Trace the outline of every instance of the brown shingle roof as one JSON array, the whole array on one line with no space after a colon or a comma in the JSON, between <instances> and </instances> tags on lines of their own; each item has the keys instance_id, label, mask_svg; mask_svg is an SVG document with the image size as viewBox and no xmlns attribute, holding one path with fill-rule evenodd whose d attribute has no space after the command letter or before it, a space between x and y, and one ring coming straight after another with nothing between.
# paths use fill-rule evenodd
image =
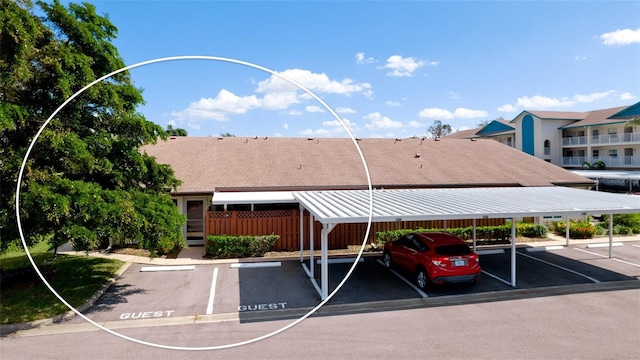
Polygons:
<instances>
[{"instance_id":1,"label":"brown shingle roof","mask_svg":"<svg viewBox=\"0 0 640 360\"><path fill-rule=\"evenodd\" d=\"M215 190L238 191L297 190L322 189L351 189L366 188L366 174L361 160L351 138L331 138L309 139L301 138L175 137L144 148L147 153L157 158L158 162L172 165L176 175L184 183L178 188L178 193L210 193ZM469 140L444 138L437 141L430 139L410 138L399 141L392 139L360 139L358 143L367 162L373 186L377 188L512 186L546 186L554 184L575 185L592 184L592 181L515 149L503 145L493 140Z\"/></svg>"},{"instance_id":2,"label":"brown shingle roof","mask_svg":"<svg viewBox=\"0 0 640 360\"><path fill-rule=\"evenodd\" d=\"M623 110L629 106L623 106L621 107L611 108L607 109L597 110L584 113L585 114L584 119L565 126L565 128L579 127L583 126L596 125L611 123L625 122L618 119L608 119L613 115Z\"/></svg>"},{"instance_id":3,"label":"brown shingle roof","mask_svg":"<svg viewBox=\"0 0 640 360\"><path fill-rule=\"evenodd\" d=\"M474 128L472 129L460 130L450 134L446 135L447 138L466 139L477 137L476 134L481 128Z\"/></svg>"},{"instance_id":4,"label":"brown shingle roof","mask_svg":"<svg viewBox=\"0 0 640 360\"><path fill-rule=\"evenodd\" d=\"M525 111L542 119L556 119L577 120L569 125L564 126L564 128L582 127L583 126L598 125L610 123L617 123L621 122L620 120L608 119L613 115L629 107L628 105L619 107L583 112L573 112L551 111Z\"/></svg>"}]
</instances>

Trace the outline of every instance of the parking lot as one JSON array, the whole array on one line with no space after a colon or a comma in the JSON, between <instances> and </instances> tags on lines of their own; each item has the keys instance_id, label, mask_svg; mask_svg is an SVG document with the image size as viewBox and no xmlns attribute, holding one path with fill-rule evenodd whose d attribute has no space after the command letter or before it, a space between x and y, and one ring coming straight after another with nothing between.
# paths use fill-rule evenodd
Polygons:
<instances>
[{"instance_id":1,"label":"parking lot","mask_svg":"<svg viewBox=\"0 0 640 360\"><path fill-rule=\"evenodd\" d=\"M252 314L294 309L303 313L320 303L320 297L298 258L290 260L238 263L207 264L175 267L132 264L122 276L85 314L94 321L134 321L143 319L231 314L237 314L241 320ZM545 289L635 280L640 285L640 240L615 244L613 249L614 259L608 258L609 248L592 245L577 245L549 248L517 247L517 289L544 296ZM430 286L423 292L413 284L412 275L385 268L380 261L380 256L365 256L342 288L328 301L327 305L354 305L381 302L392 304L394 300L426 300L437 298L459 302L475 294L495 295L511 292L514 288L509 283L511 275L510 248L502 250L493 248L489 253L479 249L483 272L479 281L472 285L458 284ZM331 292L337 287L349 270L351 263L329 263L329 287ZM320 266L316 263L315 275L319 283Z\"/></svg>"}]
</instances>

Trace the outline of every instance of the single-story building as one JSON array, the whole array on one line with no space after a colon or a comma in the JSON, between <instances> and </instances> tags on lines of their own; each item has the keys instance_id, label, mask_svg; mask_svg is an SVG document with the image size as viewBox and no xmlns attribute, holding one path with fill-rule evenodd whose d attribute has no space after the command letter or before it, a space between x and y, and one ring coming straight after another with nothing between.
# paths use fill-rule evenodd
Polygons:
<instances>
[{"instance_id":1,"label":"single-story building","mask_svg":"<svg viewBox=\"0 0 640 360\"><path fill-rule=\"evenodd\" d=\"M234 234L257 235L272 233L282 235L274 249L299 249L301 232L308 235L309 222L299 218L309 216L292 194L299 191L368 190L368 175L373 189L495 188L500 187L541 187L559 186L589 189L595 185L595 181L578 175L518 150L488 139L422 138L383 139L319 138L215 137L172 137L142 149L162 163L171 165L182 184L172 193L175 203L187 217L185 235L189 244L202 244L208 234ZM361 243L367 224L340 224L330 233L329 247L338 248ZM370 235L376 231L397 228L470 226L471 220L443 219L428 221L377 222ZM503 224L505 219L477 219L477 226ZM322 227L318 224L314 232L319 234Z\"/></svg>"}]
</instances>

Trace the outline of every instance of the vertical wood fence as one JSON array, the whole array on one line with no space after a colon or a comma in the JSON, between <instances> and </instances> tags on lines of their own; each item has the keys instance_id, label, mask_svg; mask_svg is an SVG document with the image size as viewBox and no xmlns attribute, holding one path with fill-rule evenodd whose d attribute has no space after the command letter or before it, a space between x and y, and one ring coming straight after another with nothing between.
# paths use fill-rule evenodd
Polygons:
<instances>
[{"instance_id":1,"label":"vertical wood fence","mask_svg":"<svg viewBox=\"0 0 640 360\"><path fill-rule=\"evenodd\" d=\"M300 246L300 217L298 210L274 210L272 211L211 211L207 213L206 230L206 235L260 235L273 234L280 235L280 239L274 244L271 250L276 251L286 251L299 250ZM329 249L336 249L345 248L350 245L361 245L364 240L367 224L338 224L329 234L328 241ZM444 229L444 220L434 221L410 221L373 223L366 242L372 242L375 237L375 232L399 229L434 228ZM506 219L476 219L476 226L497 226L506 224ZM446 220L446 227L451 228L472 226L472 220ZM305 211L303 220L305 249L308 247L309 235L309 213ZM314 248L320 249L320 233L323 225L315 221L314 226Z\"/></svg>"}]
</instances>

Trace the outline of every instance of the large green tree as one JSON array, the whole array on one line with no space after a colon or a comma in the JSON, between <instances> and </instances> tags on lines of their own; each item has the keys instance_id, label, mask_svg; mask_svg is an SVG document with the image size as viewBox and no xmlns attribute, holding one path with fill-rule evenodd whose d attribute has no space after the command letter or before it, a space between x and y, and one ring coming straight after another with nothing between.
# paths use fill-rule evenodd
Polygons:
<instances>
[{"instance_id":1,"label":"large green tree","mask_svg":"<svg viewBox=\"0 0 640 360\"><path fill-rule=\"evenodd\" d=\"M179 184L170 167L156 163L154 158L140 152L141 146L166 138L166 132L159 126L147 120L135 109L143 103L142 91L134 86L128 72L122 72L92 87L67 105L49 124L38 139L26 165L21 186L20 206L23 229L28 242L47 236L55 247L70 240L77 249L93 249L115 243L138 243L153 251L168 251L177 246L185 245L181 229L184 219L167 193ZM44 17L35 16L36 8L29 0L0 0L0 214L1 248L18 238L15 210L15 192L19 170L28 146L45 121L67 98L92 81L123 67L124 63L112 42L118 30L106 17L98 15L94 6L88 3L63 5L58 1L36 3Z\"/></svg>"}]
</instances>

